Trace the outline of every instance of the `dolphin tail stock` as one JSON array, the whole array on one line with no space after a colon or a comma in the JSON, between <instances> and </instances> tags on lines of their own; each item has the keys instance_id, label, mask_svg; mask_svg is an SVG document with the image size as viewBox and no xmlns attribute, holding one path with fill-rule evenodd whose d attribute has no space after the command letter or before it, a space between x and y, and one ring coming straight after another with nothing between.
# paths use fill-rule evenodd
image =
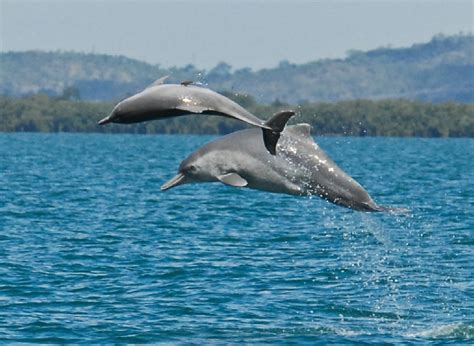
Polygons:
<instances>
[{"instance_id":1,"label":"dolphin tail stock","mask_svg":"<svg viewBox=\"0 0 474 346\"><path fill-rule=\"evenodd\" d=\"M406 215L410 214L410 210L408 208L398 207L393 207L383 206L377 205L374 210L374 211L379 212L385 212L390 214L401 215Z\"/></svg>"},{"instance_id":2,"label":"dolphin tail stock","mask_svg":"<svg viewBox=\"0 0 474 346\"><path fill-rule=\"evenodd\" d=\"M281 133L285 127L288 121L296 112L289 110L285 110L276 113L263 124L271 128L271 130L266 129L262 128L263 134L264 143L266 148L272 155L276 155L276 146L279 139Z\"/></svg>"}]
</instances>

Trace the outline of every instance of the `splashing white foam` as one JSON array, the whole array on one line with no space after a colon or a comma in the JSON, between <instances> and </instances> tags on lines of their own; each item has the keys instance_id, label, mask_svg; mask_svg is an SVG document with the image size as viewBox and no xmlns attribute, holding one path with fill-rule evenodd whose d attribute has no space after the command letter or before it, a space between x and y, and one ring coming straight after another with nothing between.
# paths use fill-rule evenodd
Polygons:
<instances>
[{"instance_id":1,"label":"splashing white foam","mask_svg":"<svg viewBox=\"0 0 474 346\"><path fill-rule=\"evenodd\" d=\"M474 326L466 324L459 322L460 323L455 323L435 326L428 329L421 330L410 332L405 335L406 337L415 338L458 338L470 340L474 340Z\"/></svg>"}]
</instances>

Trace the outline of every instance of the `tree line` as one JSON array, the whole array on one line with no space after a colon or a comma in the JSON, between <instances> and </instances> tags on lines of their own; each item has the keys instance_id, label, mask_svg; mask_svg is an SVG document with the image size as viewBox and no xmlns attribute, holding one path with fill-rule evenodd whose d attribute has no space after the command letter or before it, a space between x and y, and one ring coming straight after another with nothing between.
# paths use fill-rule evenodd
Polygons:
<instances>
[{"instance_id":1,"label":"tree line","mask_svg":"<svg viewBox=\"0 0 474 346\"><path fill-rule=\"evenodd\" d=\"M66 87L79 89L82 99L92 101L109 101L140 91L159 77L170 75L168 82L178 83L184 80L192 80L209 86L214 90L231 90L250 93L261 103L270 103L277 99L294 104L319 100L333 102L344 100L400 98L438 102L452 100L469 103L474 102L474 69L473 54L474 36L470 33L448 36L438 35L428 42L417 44L404 48L380 48L368 51L349 51L345 58L316 60L301 65L282 60L277 66L254 71L250 68L233 69L228 63L221 62L209 70L201 69L190 64L186 66L169 68L124 57L90 53L29 51L25 52L0 52L0 95L23 96L28 94L45 93L51 96L59 96Z\"/></svg>"},{"instance_id":2,"label":"tree line","mask_svg":"<svg viewBox=\"0 0 474 346\"><path fill-rule=\"evenodd\" d=\"M474 137L474 105L454 102L435 103L402 99L368 100L353 100L349 101L304 103L299 105L288 105L277 100L269 105L258 104L252 96L225 92L220 92L234 100L262 119L266 119L279 110L292 109L298 113L289 123L307 122L313 126L313 134L318 135L385 136L446 137ZM116 124L98 126L97 121L110 113L113 107L113 103L103 102L87 102L79 100L72 90L60 97L52 97L42 94L19 98L7 96L0 96L0 132L96 132L101 133L174 134L224 134L245 128L245 124L235 120L216 116L192 115L130 125Z\"/></svg>"}]
</instances>

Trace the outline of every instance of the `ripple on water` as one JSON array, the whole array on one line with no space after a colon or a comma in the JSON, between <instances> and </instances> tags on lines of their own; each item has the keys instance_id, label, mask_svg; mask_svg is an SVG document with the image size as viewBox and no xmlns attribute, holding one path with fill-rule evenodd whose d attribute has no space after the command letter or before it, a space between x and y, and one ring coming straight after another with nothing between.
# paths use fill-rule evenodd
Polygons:
<instances>
[{"instance_id":1,"label":"ripple on water","mask_svg":"<svg viewBox=\"0 0 474 346\"><path fill-rule=\"evenodd\" d=\"M320 138L320 145L382 204L410 208L411 215L362 214L334 206L317 198L300 198L232 188L215 183L184 186L162 193L158 187L173 175L181 160L193 149L211 138L203 136L173 136L1 134L0 139L0 322L0 341L23 343L149 343L153 342L240 343L424 343L434 340L444 343L472 343L474 336L473 304L474 222L471 209L474 205L473 174L470 164L474 159L473 140L432 140L381 138Z\"/></svg>"}]
</instances>

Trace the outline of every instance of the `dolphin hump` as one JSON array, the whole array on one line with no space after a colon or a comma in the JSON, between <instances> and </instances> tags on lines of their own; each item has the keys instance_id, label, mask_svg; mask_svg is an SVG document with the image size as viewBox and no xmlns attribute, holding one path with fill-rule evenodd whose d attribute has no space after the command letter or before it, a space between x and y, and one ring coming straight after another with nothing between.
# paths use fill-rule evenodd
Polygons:
<instances>
[{"instance_id":1,"label":"dolphin hump","mask_svg":"<svg viewBox=\"0 0 474 346\"><path fill-rule=\"evenodd\" d=\"M311 134L312 126L309 124L305 123L295 124L297 125L288 126L285 130L285 132L294 135L306 137L312 140L312 136Z\"/></svg>"}]
</instances>

